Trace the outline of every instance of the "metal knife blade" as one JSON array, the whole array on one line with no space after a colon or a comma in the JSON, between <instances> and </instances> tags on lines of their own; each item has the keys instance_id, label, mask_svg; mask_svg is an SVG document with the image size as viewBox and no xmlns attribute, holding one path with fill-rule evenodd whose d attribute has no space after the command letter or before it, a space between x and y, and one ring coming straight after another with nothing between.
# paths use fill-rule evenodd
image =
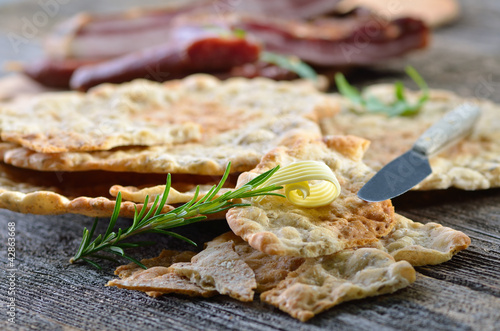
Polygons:
<instances>
[{"instance_id":1,"label":"metal knife blade","mask_svg":"<svg viewBox=\"0 0 500 331\"><path fill-rule=\"evenodd\" d=\"M375 174L358 192L358 197L366 201L372 202L376 202L390 199L405 193L423 180L433 172L429 163L429 157L450 146L469 134L480 115L480 110L478 106L468 103L462 104L446 114L446 115L421 135L410 150L392 161Z\"/></svg>"}]
</instances>

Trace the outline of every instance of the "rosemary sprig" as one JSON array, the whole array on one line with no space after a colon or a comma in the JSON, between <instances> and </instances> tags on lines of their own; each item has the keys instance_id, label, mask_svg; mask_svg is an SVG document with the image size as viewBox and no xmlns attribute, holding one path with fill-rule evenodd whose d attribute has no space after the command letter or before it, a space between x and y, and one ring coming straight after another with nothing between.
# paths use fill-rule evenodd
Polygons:
<instances>
[{"instance_id":1,"label":"rosemary sprig","mask_svg":"<svg viewBox=\"0 0 500 331\"><path fill-rule=\"evenodd\" d=\"M258 176L238 189L228 191L216 198L216 196L229 176L230 165L229 163L220 182L212 187L204 197L198 200L199 192L199 185L192 200L166 213L162 213L171 187L171 175L168 174L165 190L162 195L155 198L151 208L146 213L149 197L146 196L143 206L139 214L136 207L132 225L124 230L113 231L119 214L121 203L121 193L117 195L115 207L107 228L106 232L92 240L99 218L95 219L91 229L84 228L82 241L75 255L70 259L70 263L82 260L100 269L100 265L88 258L116 260L106 255L99 254L99 252L107 252L127 259L146 269L146 267L136 259L126 254L124 249L144 246L154 244L154 242L141 242L125 243L124 240L139 233L156 233L173 236L192 244L196 245L193 241L179 234L167 230L177 227L197 222L206 219L208 214L214 214L238 206L248 206L250 204L236 203L231 200L267 195L284 196L280 194L272 192L283 187L272 185L261 188L258 187L272 176L280 168L278 166Z\"/></svg>"},{"instance_id":2,"label":"rosemary sprig","mask_svg":"<svg viewBox=\"0 0 500 331\"><path fill-rule=\"evenodd\" d=\"M390 117L399 116L408 116L415 115L421 108L429 98L429 88L424 80L413 67L409 66L405 70L408 75L418 86L422 90L422 94L416 103L412 103L407 100L405 95L403 82L397 81L394 86L395 100L393 103L389 104L384 103L376 97L370 96L365 97L356 88L348 83L343 74L339 73L335 74L335 79L337 87L340 93L351 101L354 105L362 108L370 113L384 113Z\"/></svg>"},{"instance_id":3,"label":"rosemary sprig","mask_svg":"<svg viewBox=\"0 0 500 331\"><path fill-rule=\"evenodd\" d=\"M297 57L293 56L286 56L266 51L262 51L260 55L260 61L270 63L282 68L286 69L297 74L299 77L312 80L317 80L317 75L313 68L301 60Z\"/></svg>"}]
</instances>

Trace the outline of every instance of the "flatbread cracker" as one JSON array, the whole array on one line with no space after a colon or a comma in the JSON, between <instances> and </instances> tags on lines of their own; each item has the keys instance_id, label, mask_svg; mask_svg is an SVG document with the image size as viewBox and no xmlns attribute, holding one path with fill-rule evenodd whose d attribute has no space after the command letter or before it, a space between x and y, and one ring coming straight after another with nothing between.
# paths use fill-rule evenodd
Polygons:
<instances>
[{"instance_id":1,"label":"flatbread cracker","mask_svg":"<svg viewBox=\"0 0 500 331\"><path fill-rule=\"evenodd\" d=\"M453 255L467 248L471 242L469 237L461 232L441 225L433 222L425 224L413 221L401 215L396 214L397 223L390 233L382 238L371 246L385 251L392 255L396 261L405 260L414 266L433 265L442 263L451 259Z\"/></svg>"},{"instance_id":2,"label":"flatbread cracker","mask_svg":"<svg viewBox=\"0 0 500 331\"><path fill-rule=\"evenodd\" d=\"M275 306L302 321L306 321L315 315L342 302L394 292L407 286L414 282L416 276L413 267L406 261L396 262L389 254L373 248L362 248L357 250L347 250L328 256L307 260L303 265L293 272L275 288L260 295L261 300Z\"/></svg>"},{"instance_id":3,"label":"flatbread cracker","mask_svg":"<svg viewBox=\"0 0 500 331\"><path fill-rule=\"evenodd\" d=\"M175 122L167 118L161 118L160 114L166 113L167 104L162 104L150 96L149 84L141 81L117 86L115 92L105 96L98 95L98 90L93 93L67 92L46 93L17 99L6 105L0 105L0 135L2 140L17 143L36 152L51 153L79 151L108 150L117 146L142 145L148 146L162 144L170 145L201 140L201 125L188 121ZM156 90L160 91L161 85Z\"/></svg>"},{"instance_id":4,"label":"flatbread cracker","mask_svg":"<svg viewBox=\"0 0 500 331\"><path fill-rule=\"evenodd\" d=\"M179 283L189 279L173 272L175 267L168 270L160 269L169 267L176 262L189 262L194 253L192 252L185 252L181 253L176 251L163 250L159 257L140 260L146 267L156 269L152 271L146 271L134 263L118 267L114 272L122 279L114 279L109 282L107 286L116 286L129 289L147 291L149 295L160 296L163 292L157 292L151 293L152 290L158 291L167 290L173 293L180 293L174 290L186 288L193 294L202 295L199 293L200 287L188 281L193 287L186 285L178 286ZM296 270L304 261L304 259L295 257L285 256L275 256L267 255L250 247L245 241L231 232L227 232L206 243L206 249L213 250L221 250L217 246L223 244L234 245L234 250L237 254L239 259L248 265L254 272L257 285L256 292L260 293L275 287L281 281L285 279L289 272ZM218 293L215 291L206 291L211 294Z\"/></svg>"},{"instance_id":5,"label":"flatbread cracker","mask_svg":"<svg viewBox=\"0 0 500 331\"><path fill-rule=\"evenodd\" d=\"M162 183L166 181L166 175L101 172L39 172L31 170L17 168L0 162L0 208L8 209L16 212L45 215L72 213L95 217L108 217L112 215L116 202L108 192L115 182L128 182L132 184ZM174 183L162 212L168 212L174 208L169 204L189 202L194 196L194 192L191 188L187 192L175 190L175 187L185 188L194 186L183 183L177 183L173 175ZM136 202L122 200L120 216L125 217L133 217L136 206L140 212L144 200ZM210 185L203 185L199 195L201 199L208 191ZM195 176L196 179L201 180L201 176ZM219 217L222 215L216 214L212 217ZM153 198L148 205L152 205Z\"/></svg>"},{"instance_id":6,"label":"flatbread cracker","mask_svg":"<svg viewBox=\"0 0 500 331\"><path fill-rule=\"evenodd\" d=\"M0 130L2 140L13 142L40 153L58 153L62 152L108 150L114 147L138 145L146 146L163 145L169 146L182 143L204 140L229 130L244 127L246 123L260 119L281 117L286 115L305 116L317 120L324 112L330 113L331 108L327 101L328 97L320 93L312 86L301 84L297 86L292 83L278 83L264 79L251 80L238 78L222 81L207 75L195 75L182 80L159 83L143 80L117 85L103 84L86 93L74 92L47 93L14 101L10 104L0 106Z\"/></svg>"},{"instance_id":7,"label":"flatbread cracker","mask_svg":"<svg viewBox=\"0 0 500 331\"><path fill-rule=\"evenodd\" d=\"M223 82L208 75L195 75L184 79L163 84L141 81L118 85L103 85L93 90L86 98L100 100L119 100L115 110L124 107L135 116L142 116L149 120L183 122L189 120L197 121L203 128L203 142L153 146L123 146L104 151L45 153L36 151L12 142L0 141L0 156L4 162L17 167L44 171L29 176L43 178L70 172L86 171L88 175L95 176L89 170L136 173L177 173L218 176L223 174L231 161L231 173L237 173L253 169L265 153L275 147L295 139L296 135L307 135L318 138L322 135L316 122L320 118L334 114L338 109L338 103L331 98L317 91L311 84L283 82L276 82L266 79L231 79ZM91 216L110 216L115 202L110 198L122 190L125 198L140 203L148 192L162 193L164 180L154 183L142 183L138 185L123 185L120 181L97 183L99 187L107 186L100 193L80 191L67 193L52 182L38 185L24 182L25 175L0 174L6 178L0 186L3 193L0 197L0 207L22 212L42 214L78 213ZM181 192L172 190L166 203L181 203L191 200L193 192L192 187ZM166 106L171 105L183 114L165 112L161 115L141 111L155 105ZM122 216L133 216L133 204L124 203ZM65 189L69 187L68 182L64 180ZM61 92L58 97L63 98L65 94ZM111 196L107 193L111 186Z\"/></svg>"},{"instance_id":8,"label":"flatbread cracker","mask_svg":"<svg viewBox=\"0 0 500 331\"><path fill-rule=\"evenodd\" d=\"M116 148L109 151L61 153L37 153L26 148L11 144L4 147L3 158L4 162L20 167L46 171L72 171L95 170L121 171L159 173L179 173L209 175L222 175L228 163L231 162L231 172L239 172L251 170L255 167L266 152L279 145L285 143L299 133L313 136L321 137L320 129L315 122L296 115L273 117L253 121L238 129L233 129L215 136L200 143L192 143L173 146L133 147Z\"/></svg>"},{"instance_id":9,"label":"flatbread cracker","mask_svg":"<svg viewBox=\"0 0 500 331\"><path fill-rule=\"evenodd\" d=\"M250 267L244 262L234 250L234 242L225 242L215 245L208 245L207 248L192 258L190 263L178 263L174 264L169 268L176 274L189 278L191 282L206 290L216 290L219 294L224 294L241 301L253 301L254 290L257 286L254 273Z\"/></svg>"},{"instance_id":10,"label":"flatbread cracker","mask_svg":"<svg viewBox=\"0 0 500 331\"><path fill-rule=\"evenodd\" d=\"M161 197L165 189L165 185L158 185L141 189L134 186L130 186L124 187L120 185L113 185L110 189L110 194L115 197L117 196L119 191L121 193L122 199L139 203L145 201L146 196L153 200L158 196ZM173 204L182 203L189 201L193 198L196 191L196 186L192 185L189 190L181 192L172 188L170 190L167 199L167 203ZM198 197L198 199L202 199L205 195L212 187L212 185L198 185L201 193ZM216 198L230 190L227 188L223 188L213 197Z\"/></svg>"},{"instance_id":11,"label":"flatbread cracker","mask_svg":"<svg viewBox=\"0 0 500 331\"><path fill-rule=\"evenodd\" d=\"M131 276L123 279L115 279L108 282L106 286L115 286L121 288L132 290L138 290L144 292L153 297L158 297L165 294L172 293L194 296L208 297L216 295L217 291L203 289L203 288L191 282L188 278L180 276L174 273L166 267L157 266L149 268L146 270L142 269L138 270Z\"/></svg>"},{"instance_id":12,"label":"flatbread cracker","mask_svg":"<svg viewBox=\"0 0 500 331\"><path fill-rule=\"evenodd\" d=\"M143 269L133 262L119 267L115 270L115 275L119 275L119 279L114 279L108 282L106 286L114 286L131 290L137 290L145 292L150 296L157 297L169 293L174 293L192 296L198 296L209 297L218 293L215 291L207 291L192 283L186 278L173 273L168 269L173 263L182 262L188 262L197 253L188 251L182 252L167 250L163 250L158 257L140 260L148 269Z\"/></svg>"},{"instance_id":13,"label":"flatbread cracker","mask_svg":"<svg viewBox=\"0 0 500 331\"><path fill-rule=\"evenodd\" d=\"M422 133L429 127L440 119L444 114L460 104L467 101L477 103L482 110L482 114L471 135L453 146L430 159L432 174L413 189L420 190L446 189L452 187L467 190L487 189L500 186L500 122L498 118L500 114L500 106L489 101L467 100L447 91L431 90L429 100L416 116L387 118L383 115L369 114L357 115L347 109L349 102L344 97L339 97L339 101L343 104L342 111L337 116L321 120L321 127L324 134L350 134L362 137L371 141L370 149L366 153L363 160L373 169L378 170L395 158L408 150ZM378 97L383 100L390 101L394 99L394 85L374 85L368 89L367 93ZM407 91L408 99L416 99L419 93Z\"/></svg>"},{"instance_id":14,"label":"flatbread cracker","mask_svg":"<svg viewBox=\"0 0 500 331\"><path fill-rule=\"evenodd\" d=\"M207 243L207 246L217 245L221 243L230 242L234 242L234 250L240 257L254 272L257 285L256 292L259 293L266 291L275 287L280 281L284 280L289 273L297 269L305 260L304 258L288 256L268 255L261 252L253 248L245 241L240 237L231 232L227 232L219 236Z\"/></svg>"},{"instance_id":15,"label":"flatbread cracker","mask_svg":"<svg viewBox=\"0 0 500 331\"><path fill-rule=\"evenodd\" d=\"M373 171L359 160L368 145L366 140L351 136L332 136L319 140L298 137L292 145L278 147L266 155L256 169L242 174L239 178L237 188L258 175L278 165L285 166L293 162L303 160L313 160L325 162L334 172L341 186L340 196L329 205L316 208L305 208L294 205L284 198L273 196L266 197L258 202L248 199L242 200L252 206L231 208L226 216L229 225L234 232L245 240L254 248L267 254L312 257L327 255L348 248L368 244L389 233L395 224L394 209L390 200L376 203L368 203L358 198L356 193L373 174Z\"/></svg>"},{"instance_id":16,"label":"flatbread cracker","mask_svg":"<svg viewBox=\"0 0 500 331\"><path fill-rule=\"evenodd\" d=\"M180 262L190 262L192 257L196 256L196 252L190 251L181 251L169 250L163 249L159 256L153 258L143 259L140 262L148 268L161 266L162 267L168 267L175 263ZM122 279L130 277L138 271L145 270L135 263L132 262L128 264L120 266L116 268L114 274L118 276Z\"/></svg>"}]
</instances>

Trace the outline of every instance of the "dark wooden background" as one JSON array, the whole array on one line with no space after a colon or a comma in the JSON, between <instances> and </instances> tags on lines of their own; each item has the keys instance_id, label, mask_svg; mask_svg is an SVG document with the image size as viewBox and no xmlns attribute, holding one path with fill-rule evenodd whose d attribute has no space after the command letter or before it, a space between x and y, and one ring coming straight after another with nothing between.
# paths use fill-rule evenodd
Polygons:
<instances>
[{"instance_id":1,"label":"dark wooden background","mask_svg":"<svg viewBox=\"0 0 500 331\"><path fill-rule=\"evenodd\" d=\"M15 221L16 244L15 281L16 325L8 324L5 305L1 307L0 329L13 330L139 330L327 330L491 330L500 329L500 189L471 192L453 190L426 192L411 192L393 201L397 211L414 220L424 223L434 221L464 232L472 238L472 245L445 264L417 268L418 278L413 285L396 293L342 304L303 324L274 308L257 301L245 304L222 296L209 299L195 299L178 296L167 296L156 300L141 293L105 287L105 283L113 277L113 264L103 263L103 271L81 264L69 265L68 260L78 246L84 226L89 227L93 219L77 215L43 216L26 215L0 210L0 261L1 269L0 298L3 303L8 301L7 224ZM402 60L354 72L351 78L359 87L376 82L392 82L399 78L411 84L404 76L403 69L406 64L412 64L424 77L431 87L449 89L465 96L475 96L500 101L500 3L494 0L462 2L464 9L462 18L452 25L435 31L431 48ZM34 38L17 52L13 50L6 35L7 31L19 31L22 17L31 15L41 9L36 1L0 1L0 60L35 59L40 53L38 39ZM224 220L187 227L178 231L201 243L227 230ZM72 1L60 8L55 21L80 9L91 8L117 9L118 1ZM145 236L160 243L156 246L136 251L136 257L153 257L164 247L174 249L194 249L175 239ZM119 226L127 226L128 220L120 220ZM97 231L105 231L104 220Z\"/></svg>"}]
</instances>

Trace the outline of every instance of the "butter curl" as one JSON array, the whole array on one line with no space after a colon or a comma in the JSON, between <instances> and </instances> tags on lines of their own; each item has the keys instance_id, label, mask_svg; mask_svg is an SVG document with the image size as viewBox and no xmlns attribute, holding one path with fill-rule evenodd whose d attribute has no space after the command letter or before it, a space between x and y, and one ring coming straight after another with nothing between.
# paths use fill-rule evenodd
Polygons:
<instances>
[{"instance_id":1,"label":"butter curl","mask_svg":"<svg viewBox=\"0 0 500 331\"><path fill-rule=\"evenodd\" d=\"M283 186L285 191L286 198L293 204L303 207L318 207L328 205L340 195L341 187L334 173L325 163L316 161L298 161L279 169L276 173L260 186L276 185ZM258 202L265 198L263 197L257 197L253 200Z\"/></svg>"}]
</instances>

